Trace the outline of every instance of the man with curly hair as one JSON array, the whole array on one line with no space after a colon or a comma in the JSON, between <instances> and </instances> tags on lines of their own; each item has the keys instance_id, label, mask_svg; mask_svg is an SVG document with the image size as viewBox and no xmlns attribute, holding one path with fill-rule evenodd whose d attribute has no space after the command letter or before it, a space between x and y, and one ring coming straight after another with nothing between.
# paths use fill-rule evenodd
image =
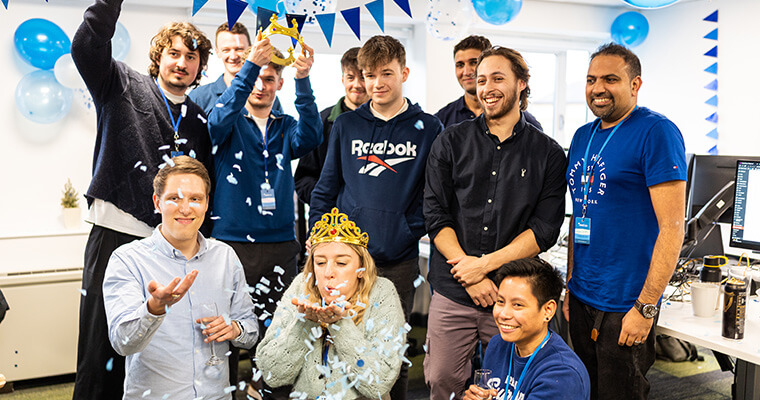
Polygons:
<instances>
[{"instance_id":1,"label":"man with curly hair","mask_svg":"<svg viewBox=\"0 0 760 400\"><path fill-rule=\"evenodd\" d=\"M171 164L170 157L186 154L208 165L211 146L203 110L185 96L186 90L199 82L203 70L208 60L211 43L194 25L184 22L168 23L151 41L149 77L112 58L111 42L123 0L97 0L84 12L84 20L75 34L71 48L72 57L92 96L97 114L97 130L93 163L93 176L86 194L89 208L88 222L93 224L86 247L79 322L79 342L74 399L117 399L123 397L124 359L115 352L109 343L102 291L103 280L111 253L121 245L150 235L160 219L151 202L152 178L164 163Z\"/></svg>"}]
</instances>

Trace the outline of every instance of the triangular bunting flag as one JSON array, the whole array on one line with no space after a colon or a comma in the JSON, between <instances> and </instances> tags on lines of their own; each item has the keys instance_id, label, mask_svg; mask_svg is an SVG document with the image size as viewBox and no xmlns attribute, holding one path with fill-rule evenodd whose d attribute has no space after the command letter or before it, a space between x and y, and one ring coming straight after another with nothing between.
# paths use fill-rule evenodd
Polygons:
<instances>
[{"instance_id":1,"label":"triangular bunting flag","mask_svg":"<svg viewBox=\"0 0 760 400\"><path fill-rule=\"evenodd\" d=\"M705 118L706 121L717 124L718 120L718 114L717 112L712 114L709 117Z\"/></svg>"},{"instance_id":2,"label":"triangular bunting flag","mask_svg":"<svg viewBox=\"0 0 760 400\"><path fill-rule=\"evenodd\" d=\"M263 8L267 10L277 10L277 6L278 0L245 0L248 4L248 6L253 14L257 14L257 8L259 7Z\"/></svg>"},{"instance_id":3,"label":"triangular bunting flag","mask_svg":"<svg viewBox=\"0 0 760 400\"><path fill-rule=\"evenodd\" d=\"M703 19L704 21L713 22L718 22L718 9L711 14Z\"/></svg>"},{"instance_id":4,"label":"triangular bunting flag","mask_svg":"<svg viewBox=\"0 0 760 400\"><path fill-rule=\"evenodd\" d=\"M192 15L195 16L195 14L209 1L207 0L193 0L193 6ZM3 0L6 1L8 0Z\"/></svg>"},{"instance_id":5,"label":"triangular bunting flag","mask_svg":"<svg viewBox=\"0 0 760 400\"><path fill-rule=\"evenodd\" d=\"M331 46L333 35L335 19L335 13L328 13L324 14L316 14L315 17L317 20L325 38L328 42L328 46L332 47Z\"/></svg>"},{"instance_id":6,"label":"triangular bunting flag","mask_svg":"<svg viewBox=\"0 0 760 400\"><path fill-rule=\"evenodd\" d=\"M408 0L393 0L405 13L409 15L410 19L412 16L412 14L410 9L409 2Z\"/></svg>"},{"instance_id":7,"label":"triangular bunting flag","mask_svg":"<svg viewBox=\"0 0 760 400\"><path fill-rule=\"evenodd\" d=\"M717 144L710 149L708 150L708 154L711 155L718 155L718 151Z\"/></svg>"},{"instance_id":8,"label":"triangular bunting flag","mask_svg":"<svg viewBox=\"0 0 760 400\"><path fill-rule=\"evenodd\" d=\"M306 19L306 15L302 14L291 14L287 13L286 16L288 27L293 28L293 20L295 19L298 25L298 32L301 33L305 24ZM297 39L291 38L292 46L294 50L298 43Z\"/></svg>"},{"instance_id":9,"label":"triangular bunting flag","mask_svg":"<svg viewBox=\"0 0 760 400\"><path fill-rule=\"evenodd\" d=\"M260 29L263 30L267 28L270 24L270 19L275 12L269 9L266 9L262 7L257 7L256 14L257 21L256 26L256 30L255 28L256 36Z\"/></svg>"},{"instance_id":10,"label":"triangular bunting flag","mask_svg":"<svg viewBox=\"0 0 760 400\"><path fill-rule=\"evenodd\" d=\"M247 6L246 2L238 0L226 0L226 6L228 22L228 26L233 26L237 21Z\"/></svg>"},{"instance_id":11,"label":"triangular bunting flag","mask_svg":"<svg viewBox=\"0 0 760 400\"><path fill-rule=\"evenodd\" d=\"M716 63L718 62L714 63L705 69L704 71L713 74L717 74L718 64Z\"/></svg>"},{"instance_id":12,"label":"triangular bunting flag","mask_svg":"<svg viewBox=\"0 0 760 400\"><path fill-rule=\"evenodd\" d=\"M718 103L718 97L719 96L715 95L712 97L706 101L705 100L705 104L715 107L717 107Z\"/></svg>"},{"instance_id":13,"label":"triangular bunting flag","mask_svg":"<svg viewBox=\"0 0 760 400\"><path fill-rule=\"evenodd\" d=\"M378 24L382 32L384 32L384 5L383 0L375 0L364 5Z\"/></svg>"},{"instance_id":14,"label":"triangular bunting flag","mask_svg":"<svg viewBox=\"0 0 760 400\"><path fill-rule=\"evenodd\" d=\"M9 0L2 0L3 6L4 4L6 11L8 7L8 4Z\"/></svg>"},{"instance_id":15,"label":"triangular bunting flag","mask_svg":"<svg viewBox=\"0 0 760 400\"><path fill-rule=\"evenodd\" d=\"M706 134L706 136L712 139L718 140L718 133L717 128L713 129L713 130Z\"/></svg>"},{"instance_id":16,"label":"triangular bunting flag","mask_svg":"<svg viewBox=\"0 0 760 400\"><path fill-rule=\"evenodd\" d=\"M717 57L718 55L718 46L716 46L714 47L704 54L706 56L713 57Z\"/></svg>"},{"instance_id":17,"label":"triangular bunting flag","mask_svg":"<svg viewBox=\"0 0 760 400\"><path fill-rule=\"evenodd\" d=\"M718 40L718 28L715 29L703 37L706 39L714 40Z\"/></svg>"},{"instance_id":18,"label":"triangular bunting flag","mask_svg":"<svg viewBox=\"0 0 760 400\"><path fill-rule=\"evenodd\" d=\"M359 40L361 40L360 33L360 10L359 6L354 8L351 8L341 11L341 13L351 29Z\"/></svg>"},{"instance_id":19,"label":"triangular bunting flag","mask_svg":"<svg viewBox=\"0 0 760 400\"><path fill-rule=\"evenodd\" d=\"M718 83L717 79L715 79L705 86L704 88L713 91L717 91L718 89Z\"/></svg>"}]
</instances>

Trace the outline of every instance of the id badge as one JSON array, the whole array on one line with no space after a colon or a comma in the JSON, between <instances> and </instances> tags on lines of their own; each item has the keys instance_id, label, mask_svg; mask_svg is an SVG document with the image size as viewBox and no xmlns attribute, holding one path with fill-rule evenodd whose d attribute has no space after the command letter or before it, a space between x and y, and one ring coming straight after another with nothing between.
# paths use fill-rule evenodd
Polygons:
<instances>
[{"instance_id":1,"label":"id badge","mask_svg":"<svg viewBox=\"0 0 760 400\"><path fill-rule=\"evenodd\" d=\"M590 218L575 217L575 220L573 234L574 243L581 244L590 244L590 238L591 222Z\"/></svg>"},{"instance_id":2,"label":"id badge","mask_svg":"<svg viewBox=\"0 0 760 400\"><path fill-rule=\"evenodd\" d=\"M261 184L261 200L262 210L273 211L276 209L275 195L274 191L268 183Z\"/></svg>"},{"instance_id":3,"label":"id badge","mask_svg":"<svg viewBox=\"0 0 760 400\"><path fill-rule=\"evenodd\" d=\"M180 151L171 151L171 158L184 155L184 152Z\"/></svg>"}]
</instances>

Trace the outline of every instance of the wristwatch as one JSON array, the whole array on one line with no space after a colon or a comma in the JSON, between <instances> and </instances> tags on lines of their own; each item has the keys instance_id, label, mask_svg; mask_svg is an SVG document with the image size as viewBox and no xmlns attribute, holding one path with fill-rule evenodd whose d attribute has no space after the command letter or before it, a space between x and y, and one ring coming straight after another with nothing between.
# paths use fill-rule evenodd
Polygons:
<instances>
[{"instance_id":1,"label":"wristwatch","mask_svg":"<svg viewBox=\"0 0 760 400\"><path fill-rule=\"evenodd\" d=\"M647 319L651 319L655 317L659 312L659 308L654 304L647 304L641 302L637 299L635 302L634 307L643 317Z\"/></svg>"}]
</instances>

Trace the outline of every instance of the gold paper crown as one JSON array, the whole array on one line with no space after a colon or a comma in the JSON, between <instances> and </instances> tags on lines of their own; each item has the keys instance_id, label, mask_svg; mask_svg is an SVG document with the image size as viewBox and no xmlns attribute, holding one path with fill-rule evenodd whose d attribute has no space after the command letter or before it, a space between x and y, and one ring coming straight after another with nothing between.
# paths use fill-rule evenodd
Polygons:
<instances>
[{"instance_id":1,"label":"gold paper crown","mask_svg":"<svg viewBox=\"0 0 760 400\"><path fill-rule=\"evenodd\" d=\"M330 212L323 215L320 221L316 222L312 229L310 239L312 245L325 242L338 242L359 245L366 248L368 241L368 234L365 232L361 232L360 228L352 221L349 220L346 214L340 213L337 208L333 208Z\"/></svg>"},{"instance_id":2,"label":"gold paper crown","mask_svg":"<svg viewBox=\"0 0 760 400\"><path fill-rule=\"evenodd\" d=\"M293 18L292 23L293 27L289 28L281 25L277 22L279 17L274 12L270 18L270 24L262 32L262 28L258 28L262 39L266 38L272 35L278 34L285 35L297 40L303 50L303 39L298 30L298 24L295 18ZM271 61L276 64L286 66L290 65L295 61L295 57L293 55L294 48L292 46L287 49L288 57L284 59L273 54Z\"/></svg>"}]
</instances>

